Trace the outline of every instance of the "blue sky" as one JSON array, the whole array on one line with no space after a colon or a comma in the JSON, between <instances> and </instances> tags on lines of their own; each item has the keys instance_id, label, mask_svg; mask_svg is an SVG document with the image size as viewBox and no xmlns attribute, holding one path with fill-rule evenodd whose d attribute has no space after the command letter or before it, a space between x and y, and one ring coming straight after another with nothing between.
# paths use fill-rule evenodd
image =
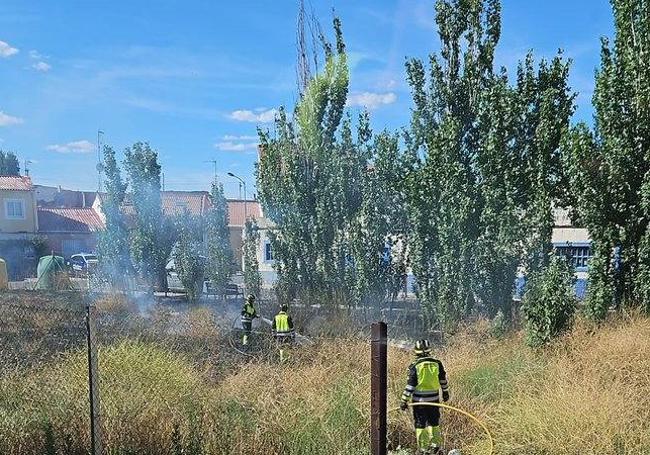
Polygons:
<instances>
[{"instance_id":1,"label":"blue sky","mask_svg":"<svg viewBox=\"0 0 650 455\"><path fill-rule=\"evenodd\" d=\"M0 148L17 152L21 160L32 159L31 173L36 183L91 190L97 188L95 144L99 127L105 132L104 140L120 151L137 140L148 141L160 153L167 189L192 190L209 189L214 165L205 161L216 160L218 172L229 196L238 196L238 184L224 174L231 171L249 181L249 192L254 191L255 134L258 123L266 127L278 105L293 105L296 95L295 68L295 31L297 0L255 1L199 1L73 0L43 1L3 0L0 4ZM404 76L405 57L425 57L439 46L433 18L433 0L312 0L313 8L328 31L332 7L341 18L351 63L351 109L356 112L363 103L370 108L374 130L400 128L408 123L411 102ZM599 37L612 35L611 11L608 0L553 0L537 1L503 0L503 31L496 62L512 69L530 48L538 58L552 56L559 47L574 61L571 73L572 87L579 93L576 120L590 120L594 70L599 62Z\"/></svg>"}]
</instances>

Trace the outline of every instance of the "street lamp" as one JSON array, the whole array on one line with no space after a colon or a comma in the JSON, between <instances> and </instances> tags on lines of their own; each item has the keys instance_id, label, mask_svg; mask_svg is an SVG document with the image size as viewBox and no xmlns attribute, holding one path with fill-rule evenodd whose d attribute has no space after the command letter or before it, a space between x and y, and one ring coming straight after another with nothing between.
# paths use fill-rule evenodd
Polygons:
<instances>
[{"instance_id":1,"label":"street lamp","mask_svg":"<svg viewBox=\"0 0 650 455\"><path fill-rule=\"evenodd\" d=\"M246 222L248 218L247 213L247 199L246 182L240 177L231 172L228 172L227 175L236 179L242 184L244 191L244 206L245 220Z\"/></svg>"}]
</instances>

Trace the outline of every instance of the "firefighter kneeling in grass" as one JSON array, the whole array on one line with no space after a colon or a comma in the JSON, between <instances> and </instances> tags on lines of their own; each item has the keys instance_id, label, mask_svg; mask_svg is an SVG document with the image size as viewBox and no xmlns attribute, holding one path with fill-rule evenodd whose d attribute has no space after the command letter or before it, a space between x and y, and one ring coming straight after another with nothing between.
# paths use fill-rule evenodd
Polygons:
<instances>
[{"instance_id":1,"label":"firefighter kneeling in grass","mask_svg":"<svg viewBox=\"0 0 650 455\"><path fill-rule=\"evenodd\" d=\"M243 330L242 341L242 345L247 348L250 335L252 331L252 324L253 320L259 316L254 305L255 301L255 296L250 293L247 298L242 309L241 314L241 321Z\"/></svg>"},{"instance_id":2,"label":"firefighter kneeling in grass","mask_svg":"<svg viewBox=\"0 0 650 455\"><path fill-rule=\"evenodd\" d=\"M286 304L282 304L279 313L274 318L272 325L272 333L279 345L279 353L281 363L285 360L283 344L292 342L295 338L294 325L291 317L287 313L288 307Z\"/></svg>"},{"instance_id":3,"label":"firefighter kneeling in grass","mask_svg":"<svg viewBox=\"0 0 650 455\"><path fill-rule=\"evenodd\" d=\"M442 363L431 356L430 344L428 340L421 340L416 342L414 350L416 359L409 367L407 384L401 398L402 402L400 408L404 410L408 409L408 402L412 401L417 443L421 454L436 454L441 453L442 438L439 425L440 415L440 407L428 405L417 405L421 403L435 403L440 402L440 391L442 391L442 400L446 402L449 398L449 392L446 374Z\"/></svg>"}]
</instances>

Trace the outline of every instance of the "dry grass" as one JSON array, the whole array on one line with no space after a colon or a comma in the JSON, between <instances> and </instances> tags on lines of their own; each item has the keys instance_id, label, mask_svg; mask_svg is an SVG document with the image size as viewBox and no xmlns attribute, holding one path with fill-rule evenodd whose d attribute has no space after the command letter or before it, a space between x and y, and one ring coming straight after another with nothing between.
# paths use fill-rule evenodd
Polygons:
<instances>
[{"instance_id":1,"label":"dry grass","mask_svg":"<svg viewBox=\"0 0 650 455\"><path fill-rule=\"evenodd\" d=\"M323 454L369 454L369 343L360 341L324 341L312 346L291 350L289 363L279 366L274 356L236 364L231 356L219 354L223 341L210 314L200 310L190 313L184 323L187 334L180 348L151 342L146 337L137 341L122 340L100 350L101 387L105 442L113 454ZM436 353L448 367L454 405L480 416L494 432L498 454L650 454L650 320L638 317L615 321L595 332L583 326L544 351L532 351L525 347L520 334L504 340L490 340L486 324L476 324L454 338L446 348ZM62 359L24 374L0 376L0 454L47 454L47 424L51 425L58 453L82 453L88 442L84 353L71 353ZM443 424L448 446L462 448L464 454L486 454L486 439L464 418L444 411ZM411 354L391 347L389 351L389 408L396 408ZM393 411L388 422L391 448L414 445L410 415ZM210 362L219 364L217 379L212 367L188 350L189 345L209 345ZM115 304L110 310L120 314L123 306Z\"/></svg>"}]
</instances>

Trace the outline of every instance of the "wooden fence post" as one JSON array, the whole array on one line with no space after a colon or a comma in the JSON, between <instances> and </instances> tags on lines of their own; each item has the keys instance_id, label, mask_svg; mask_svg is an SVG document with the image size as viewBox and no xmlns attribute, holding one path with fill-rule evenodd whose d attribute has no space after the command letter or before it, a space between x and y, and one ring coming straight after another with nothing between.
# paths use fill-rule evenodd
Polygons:
<instances>
[{"instance_id":1,"label":"wooden fence post","mask_svg":"<svg viewBox=\"0 0 650 455\"><path fill-rule=\"evenodd\" d=\"M387 325L383 322L377 322L372 324L371 347L371 455L387 455Z\"/></svg>"}]
</instances>

